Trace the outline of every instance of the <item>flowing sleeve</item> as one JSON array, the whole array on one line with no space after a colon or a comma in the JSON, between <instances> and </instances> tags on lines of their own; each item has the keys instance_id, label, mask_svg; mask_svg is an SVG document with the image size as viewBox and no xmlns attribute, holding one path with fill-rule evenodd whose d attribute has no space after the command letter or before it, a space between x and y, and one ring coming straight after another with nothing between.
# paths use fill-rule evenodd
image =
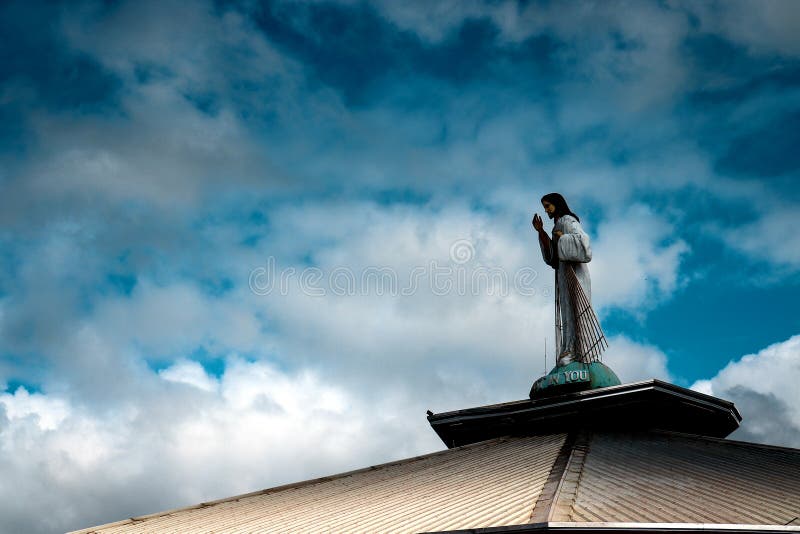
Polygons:
<instances>
[{"instance_id":1,"label":"flowing sleeve","mask_svg":"<svg viewBox=\"0 0 800 534\"><path fill-rule=\"evenodd\" d=\"M585 263L591 261L592 255L589 236L583 230L579 222L574 218L570 216L564 216L569 218L564 221L564 227L563 234L558 240L558 255L561 260L568 261Z\"/></svg>"},{"instance_id":2,"label":"flowing sleeve","mask_svg":"<svg viewBox=\"0 0 800 534\"><path fill-rule=\"evenodd\" d=\"M557 268L557 258L554 253L552 242L546 234L540 233L538 239L543 258L546 264L554 268Z\"/></svg>"}]
</instances>

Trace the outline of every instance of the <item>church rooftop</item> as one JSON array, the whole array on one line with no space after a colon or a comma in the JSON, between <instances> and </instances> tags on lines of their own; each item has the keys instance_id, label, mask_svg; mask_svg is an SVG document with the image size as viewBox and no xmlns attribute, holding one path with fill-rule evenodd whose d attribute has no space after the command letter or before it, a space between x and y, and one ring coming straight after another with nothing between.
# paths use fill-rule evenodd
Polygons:
<instances>
[{"instance_id":1,"label":"church rooftop","mask_svg":"<svg viewBox=\"0 0 800 534\"><path fill-rule=\"evenodd\" d=\"M800 450L721 439L738 427L741 417L732 403L657 380L647 381L430 415L428 421L447 445L447 450L336 475L278 487L81 530L81 534L300 532L478 533L564 531L575 533L648 531L669 532L800 532Z\"/></svg>"},{"instance_id":2,"label":"church rooftop","mask_svg":"<svg viewBox=\"0 0 800 534\"><path fill-rule=\"evenodd\" d=\"M591 430L533 436L501 438L338 475L270 489L79 531L83 534L125 534L145 532L177 532L189 534L204 532L531 532L544 530L595 531L739 531L800 532L800 450L780 448L663 431L611 432Z\"/></svg>"}]
</instances>

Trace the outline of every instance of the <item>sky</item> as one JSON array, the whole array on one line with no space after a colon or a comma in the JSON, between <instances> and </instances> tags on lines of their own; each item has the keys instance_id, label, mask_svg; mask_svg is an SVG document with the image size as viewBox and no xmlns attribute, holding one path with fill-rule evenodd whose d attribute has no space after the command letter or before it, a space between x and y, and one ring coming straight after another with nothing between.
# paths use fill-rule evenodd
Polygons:
<instances>
[{"instance_id":1,"label":"sky","mask_svg":"<svg viewBox=\"0 0 800 534\"><path fill-rule=\"evenodd\" d=\"M542 261L530 222L544 193L562 192L592 239L592 301L611 344L603 359L625 382L657 378L734 401L745 419L733 439L800 447L800 187L800 3L786 1L488 1L107 1L37 2L9 0L0 7L0 336L0 533L40 533L70 530L440 450L424 411L438 412L525 398L532 382L553 365L553 273Z\"/></svg>"}]
</instances>

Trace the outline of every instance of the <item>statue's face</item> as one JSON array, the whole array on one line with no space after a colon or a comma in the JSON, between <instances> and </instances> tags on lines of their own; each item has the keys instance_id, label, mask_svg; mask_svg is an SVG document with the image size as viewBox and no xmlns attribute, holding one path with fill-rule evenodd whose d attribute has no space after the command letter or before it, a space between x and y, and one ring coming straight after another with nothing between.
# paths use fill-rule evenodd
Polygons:
<instances>
[{"instance_id":1,"label":"statue's face","mask_svg":"<svg viewBox=\"0 0 800 534\"><path fill-rule=\"evenodd\" d=\"M542 201L542 205L543 205L545 211L550 219L553 219L555 214L556 209L554 205L551 203L547 201Z\"/></svg>"}]
</instances>

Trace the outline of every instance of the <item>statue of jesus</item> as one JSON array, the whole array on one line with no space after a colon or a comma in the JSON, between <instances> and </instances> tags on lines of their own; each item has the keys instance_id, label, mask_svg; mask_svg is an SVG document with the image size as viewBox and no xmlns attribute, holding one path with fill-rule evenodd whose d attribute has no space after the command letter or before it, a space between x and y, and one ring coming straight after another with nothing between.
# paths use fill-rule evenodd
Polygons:
<instances>
[{"instance_id":1,"label":"statue of jesus","mask_svg":"<svg viewBox=\"0 0 800 534\"><path fill-rule=\"evenodd\" d=\"M587 265L592 257L589 237L582 228L578 216L571 211L562 195L553 192L542 197L541 202L548 217L555 221L551 239L544 229L542 218L536 213L531 222L538 235L543 260L555 270L555 313L557 366L563 366L573 362L591 363L600 359L600 355L608 345L597 318L591 306L591 282Z\"/></svg>"}]
</instances>

